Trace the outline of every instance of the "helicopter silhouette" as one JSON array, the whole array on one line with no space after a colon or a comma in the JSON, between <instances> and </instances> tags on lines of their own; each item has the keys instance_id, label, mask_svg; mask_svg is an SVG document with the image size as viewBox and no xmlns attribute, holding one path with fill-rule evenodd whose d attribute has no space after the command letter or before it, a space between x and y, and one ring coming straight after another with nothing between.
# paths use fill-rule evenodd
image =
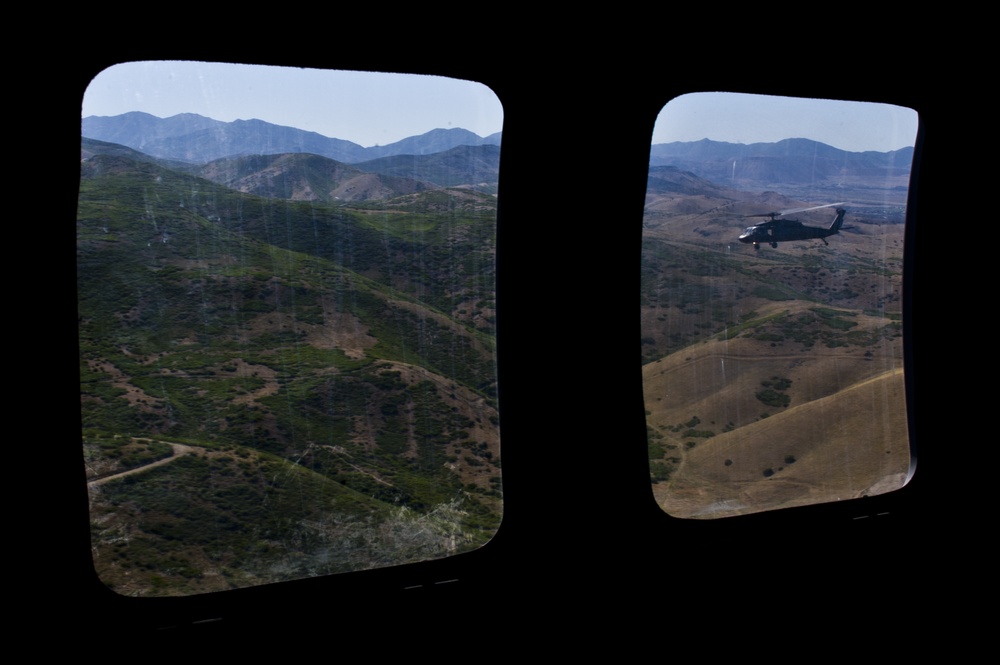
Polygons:
<instances>
[{"instance_id":1,"label":"helicopter silhouette","mask_svg":"<svg viewBox=\"0 0 1000 665\"><path fill-rule=\"evenodd\" d=\"M843 202L755 215L751 215L747 217L769 217L770 221L760 223L746 228L744 232L738 238L741 243L751 244L758 250L761 243L766 243L775 249L778 242L783 242L812 239L821 239L827 245L826 238L839 232L842 227L846 210L840 207L836 211L837 215L832 223L828 228L807 226L796 220L790 219L776 219L782 215L829 207L843 205Z\"/></svg>"}]
</instances>

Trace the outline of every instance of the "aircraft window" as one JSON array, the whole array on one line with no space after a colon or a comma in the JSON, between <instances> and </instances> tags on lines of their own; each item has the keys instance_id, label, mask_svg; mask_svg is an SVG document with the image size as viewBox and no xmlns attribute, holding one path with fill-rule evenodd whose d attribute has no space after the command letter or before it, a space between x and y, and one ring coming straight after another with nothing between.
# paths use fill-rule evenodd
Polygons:
<instances>
[{"instance_id":1,"label":"aircraft window","mask_svg":"<svg viewBox=\"0 0 1000 665\"><path fill-rule=\"evenodd\" d=\"M113 66L90 82L83 104L77 256L83 456L88 476L94 566L102 582L119 594L133 596L188 595L437 559L479 548L496 534L503 511L495 349L495 238L502 107L493 92L479 83L439 77L186 62L136 62Z\"/></svg>"},{"instance_id":2,"label":"aircraft window","mask_svg":"<svg viewBox=\"0 0 1000 665\"><path fill-rule=\"evenodd\" d=\"M904 487L916 464L910 450L903 373L903 272L906 205L917 125L916 112L892 105L721 93L695 93L672 99L658 115L652 141L642 235L641 354L652 492L659 506L671 516L704 520L881 494Z\"/></svg>"}]
</instances>

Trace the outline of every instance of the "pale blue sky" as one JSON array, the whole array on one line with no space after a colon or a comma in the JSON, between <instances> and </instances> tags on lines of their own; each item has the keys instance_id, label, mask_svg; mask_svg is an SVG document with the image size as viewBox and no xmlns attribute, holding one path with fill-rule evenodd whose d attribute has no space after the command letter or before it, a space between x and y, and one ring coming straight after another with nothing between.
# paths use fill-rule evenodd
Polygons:
<instances>
[{"instance_id":1,"label":"pale blue sky","mask_svg":"<svg viewBox=\"0 0 1000 665\"><path fill-rule=\"evenodd\" d=\"M164 118L181 113L195 113L221 121L255 118L369 146L384 145L438 128L460 127L484 137L502 130L503 108L494 93L483 84L444 77L174 61L121 63L99 73L88 87L83 100L82 116L111 116L139 110ZM739 143L772 142L787 138L811 138L848 151L886 151L913 145L917 124L915 111L883 104L785 98L729 93L694 93L671 100L662 112L653 132L653 143L708 139ZM603 131L596 119L594 132Z\"/></svg>"},{"instance_id":2,"label":"pale blue sky","mask_svg":"<svg viewBox=\"0 0 1000 665\"><path fill-rule=\"evenodd\" d=\"M870 150L885 152L914 145L917 129L917 113L911 109L887 104L727 93L692 93L670 100L660 114L654 129L653 144L708 139L736 143L774 142L788 138L809 138L844 150L860 152Z\"/></svg>"},{"instance_id":3,"label":"pale blue sky","mask_svg":"<svg viewBox=\"0 0 1000 665\"><path fill-rule=\"evenodd\" d=\"M255 119L315 132L330 137L352 141L365 147L387 144L434 129L460 127L484 137L502 130L503 110L498 97L484 84L445 77L194 62L126 62L101 71L88 86L83 101L82 116L111 116L132 111L142 111L163 118L182 113L194 113L222 121Z\"/></svg>"}]
</instances>

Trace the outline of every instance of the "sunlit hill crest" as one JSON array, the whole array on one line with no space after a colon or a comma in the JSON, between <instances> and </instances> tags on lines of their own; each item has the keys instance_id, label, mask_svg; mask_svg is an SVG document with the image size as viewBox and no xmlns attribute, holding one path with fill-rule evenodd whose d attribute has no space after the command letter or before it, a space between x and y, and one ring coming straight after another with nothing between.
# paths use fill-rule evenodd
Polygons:
<instances>
[{"instance_id":1,"label":"sunlit hill crest","mask_svg":"<svg viewBox=\"0 0 1000 665\"><path fill-rule=\"evenodd\" d=\"M438 188L435 184L412 177L385 176L364 171L356 167L312 154L289 153L277 155L248 156L215 160L198 169L200 176L242 192L273 198L313 201L356 201L381 200Z\"/></svg>"},{"instance_id":2,"label":"sunlit hill crest","mask_svg":"<svg viewBox=\"0 0 1000 665\"><path fill-rule=\"evenodd\" d=\"M198 176L241 192L272 198L308 201L348 202L384 200L446 188L460 188L494 194L497 190L499 171L499 147L494 145L462 146L429 155L404 155L387 157L352 165L310 153L292 153L261 155L246 155L215 160L203 165L155 158L122 145L84 138L81 143L81 159L86 161L97 155L125 156L138 161L156 162L164 166Z\"/></svg>"}]
</instances>

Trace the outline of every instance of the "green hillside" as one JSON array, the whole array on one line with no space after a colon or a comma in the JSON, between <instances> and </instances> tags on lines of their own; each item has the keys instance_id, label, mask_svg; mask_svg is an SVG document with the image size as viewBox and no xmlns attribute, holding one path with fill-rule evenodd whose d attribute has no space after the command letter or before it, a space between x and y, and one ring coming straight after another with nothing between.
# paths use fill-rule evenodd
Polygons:
<instances>
[{"instance_id":1,"label":"green hillside","mask_svg":"<svg viewBox=\"0 0 1000 665\"><path fill-rule=\"evenodd\" d=\"M95 561L101 578L119 593L169 595L201 592L439 557L480 546L497 530L501 509L493 329L495 197L445 190L358 208L254 197L185 174L122 156L96 155L83 162L77 227L81 401L85 456L90 474ZM145 465L157 457L170 461L154 468ZM114 477L131 466L141 472ZM180 451L157 441L189 446Z\"/></svg>"}]
</instances>

